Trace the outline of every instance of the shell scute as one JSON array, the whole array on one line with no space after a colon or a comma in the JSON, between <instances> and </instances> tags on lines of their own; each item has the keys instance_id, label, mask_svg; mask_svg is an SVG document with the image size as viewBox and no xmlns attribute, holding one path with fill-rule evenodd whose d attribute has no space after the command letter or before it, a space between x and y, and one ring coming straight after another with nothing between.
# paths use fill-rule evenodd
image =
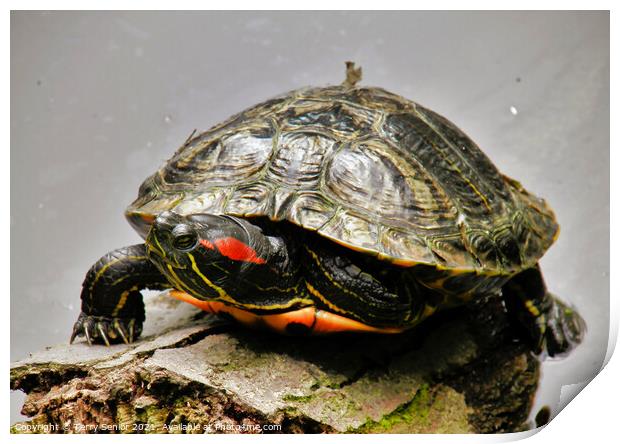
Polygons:
<instances>
[{"instance_id":1,"label":"shell scute","mask_svg":"<svg viewBox=\"0 0 620 444\"><path fill-rule=\"evenodd\" d=\"M317 187L322 171L325 156L333 149L336 141L324 135L307 131L302 132L290 132L282 134L278 140L277 149L267 169L267 176L268 180L281 184L292 190L303 189L313 189Z\"/></svg>"},{"instance_id":2,"label":"shell scute","mask_svg":"<svg viewBox=\"0 0 620 444\"><path fill-rule=\"evenodd\" d=\"M268 198L273 192L273 187L263 182L252 182L250 183L237 186L232 193L224 210L225 213L236 214L241 216L259 214L267 211L267 207L269 202Z\"/></svg>"},{"instance_id":3,"label":"shell scute","mask_svg":"<svg viewBox=\"0 0 620 444\"><path fill-rule=\"evenodd\" d=\"M297 225L313 231L317 230L327 223L335 214L336 208L334 204L328 200L321 194L314 192L301 193L291 205L286 215L286 219Z\"/></svg>"}]
</instances>

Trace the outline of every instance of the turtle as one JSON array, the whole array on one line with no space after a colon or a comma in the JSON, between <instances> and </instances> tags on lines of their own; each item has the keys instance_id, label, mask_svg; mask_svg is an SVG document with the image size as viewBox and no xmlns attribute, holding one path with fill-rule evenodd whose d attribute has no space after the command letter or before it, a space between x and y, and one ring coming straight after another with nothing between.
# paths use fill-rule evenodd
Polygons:
<instances>
[{"instance_id":1,"label":"turtle","mask_svg":"<svg viewBox=\"0 0 620 444\"><path fill-rule=\"evenodd\" d=\"M414 102L381 88L359 86L362 69L347 61L345 81L338 85L299 88L251 107L204 132L192 134L166 163L140 185L137 199L126 208L126 217L145 242L106 253L88 271L82 286L81 311L69 341L84 335L89 344L131 343L139 337L146 316L141 289L169 290L170 296L249 326L265 327L290 336L353 332L396 334L410 329L438 311L491 297L502 297L507 311L525 333L534 351L552 356L567 352L581 342L586 324L574 308L548 292L538 262L558 237L559 226L549 205L500 171L470 138L446 118Z\"/></svg>"}]
</instances>

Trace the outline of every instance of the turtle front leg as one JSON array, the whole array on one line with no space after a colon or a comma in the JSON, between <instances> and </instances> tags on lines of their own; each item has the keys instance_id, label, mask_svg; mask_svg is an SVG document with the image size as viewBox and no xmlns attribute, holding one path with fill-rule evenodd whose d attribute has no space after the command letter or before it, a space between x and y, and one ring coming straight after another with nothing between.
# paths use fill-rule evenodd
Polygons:
<instances>
[{"instance_id":1,"label":"turtle front leg","mask_svg":"<svg viewBox=\"0 0 620 444\"><path fill-rule=\"evenodd\" d=\"M70 341L72 343L77 336L85 336L88 343L103 343L108 344L122 342L131 343L140 335L145 317L143 298L140 291L147 288L155 290L169 288L170 284L148 258L144 243L118 249L106 254L93 265L88 272L82 285L81 299L82 301L81 312L74 326Z\"/></svg>"},{"instance_id":2,"label":"turtle front leg","mask_svg":"<svg viewBox=\"0 0 620 444\"><path fill-rule=\"evenodd\" d=\"M518 274L509 280L502 288L502 292L508 312L512 315L525 330L533 342L535 352L540 353L545 347L550 357L568 352L582 341L586 328L585 321L575 310L547 291L546 286L538 265Z\"/></svg>"}]
</instances>

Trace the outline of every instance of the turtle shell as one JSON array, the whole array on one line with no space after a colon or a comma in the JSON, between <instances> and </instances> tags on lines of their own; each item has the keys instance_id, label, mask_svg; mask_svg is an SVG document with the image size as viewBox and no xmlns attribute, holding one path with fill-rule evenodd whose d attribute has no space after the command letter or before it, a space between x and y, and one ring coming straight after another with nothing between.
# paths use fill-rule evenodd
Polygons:
<instances>
[{"instance_id":1,"label":"turtle shell","mask_svg":"<svg viewBox=\"0 0 620 444\"><path fill-rule=\"evenodd\" d=\"M149 224L157 214L168 209L181 214L201 213L228 214L250 218L267 217L275 221L286 221L315 232L339 244L405 266L428 264L439 268L490 273L511 274L535 264L557 237L558 229L553 213L543 200L529 193L517 182L501 174L474 142L447 119L426 108L380 88L341 85L297 90L259 104L188 140L159 170L142 184L138 197L127 209L127 217L142 236L146 235Z\"/></svg>"}]
</instances>

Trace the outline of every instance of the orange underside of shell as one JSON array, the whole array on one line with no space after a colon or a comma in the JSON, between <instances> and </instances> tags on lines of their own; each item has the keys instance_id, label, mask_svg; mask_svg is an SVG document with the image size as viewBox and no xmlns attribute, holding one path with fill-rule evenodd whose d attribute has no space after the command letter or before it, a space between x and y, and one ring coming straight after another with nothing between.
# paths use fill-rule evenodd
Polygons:
<instances>
[{"instance_id":1,"label":"orange underside of shell","mask_svg":"<svg viewBox=\"0 0 620 444\"><path fill-rule=\"evenodd\" d=\"M321 335L340 332L362 332L392 334L403 332L403 328L386 328L375 327L332 313L312 307L308 307L284 313L260 315L215 301L202 301L184 292L173 290L169 294L176 299L189 303L207 312L217 314L227 314L243 325L254 328L266 328L284 334L290 334L286 327L290 324L300 324L307 327L309 335Z\"/></svg>"}]
</instances>

